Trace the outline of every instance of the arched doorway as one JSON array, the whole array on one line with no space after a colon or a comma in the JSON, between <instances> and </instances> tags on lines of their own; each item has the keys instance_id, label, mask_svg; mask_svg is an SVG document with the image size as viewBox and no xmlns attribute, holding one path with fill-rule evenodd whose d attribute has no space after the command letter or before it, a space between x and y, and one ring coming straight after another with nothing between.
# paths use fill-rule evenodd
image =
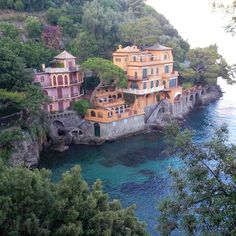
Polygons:
<instances>
[{"instance_id":1,"label":"arched doorway","mask_svg":"<svg viewBox=\"0 0 236 236\"><path fill-rule=\"evenodd\" d=\"M95 123L94 126L94 134L96 137L100 137L100 125L97 123Z\"/></svg>"}]
</instances>

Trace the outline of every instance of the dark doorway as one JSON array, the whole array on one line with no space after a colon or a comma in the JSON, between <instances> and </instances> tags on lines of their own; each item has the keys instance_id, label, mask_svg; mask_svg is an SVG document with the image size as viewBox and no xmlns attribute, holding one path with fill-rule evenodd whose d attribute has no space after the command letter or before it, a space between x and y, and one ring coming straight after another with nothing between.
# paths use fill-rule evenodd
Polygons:
<instances>
[{"instance_id":1,"label":"dark doorway","mask_svg":"<svg viewBox=\"0 0 236 236\"><path fill-rule=\"evenodd\" d=\"M97 123L95 123L94 126L94 133L96 137L100 137L100 125Z\"/></svg>"}]
</instances>

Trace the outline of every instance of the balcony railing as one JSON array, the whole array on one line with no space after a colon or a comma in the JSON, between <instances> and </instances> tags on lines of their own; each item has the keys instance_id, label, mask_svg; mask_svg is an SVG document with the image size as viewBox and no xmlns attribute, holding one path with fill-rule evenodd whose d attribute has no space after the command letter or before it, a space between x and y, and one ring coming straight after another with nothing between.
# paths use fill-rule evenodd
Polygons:
<instances>
[{"instance_id":1,"label":"balcony railing","mask_svg":"<svg viewBox=\"0 0 236 236\"><path fill-rule=\"evenodd\" d=\"M155 87L154 87L150 89L130 89L132 88L128 89L123 89L123 92L126 93L138 95L144 95L156 92L163 91L164 89L164 85L161 86Z\"/></svg>"},{"instance_id":2,"label":"balcony railing","mask_svg":"<svg viewBox=\"0 0 236 236\"><path fill-rule=\"evenodd\" d=\"M76 93L64 95L62 97L54 96L52 98L53 101L59 101L71 99L83 96L84 95L84 91L81 93Z\"/></svg>"}]
</instances>

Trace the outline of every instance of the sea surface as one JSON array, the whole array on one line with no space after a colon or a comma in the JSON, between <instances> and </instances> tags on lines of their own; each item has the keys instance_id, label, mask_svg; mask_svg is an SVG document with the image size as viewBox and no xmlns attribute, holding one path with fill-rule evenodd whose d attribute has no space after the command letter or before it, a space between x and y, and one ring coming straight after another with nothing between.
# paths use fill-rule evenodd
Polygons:
<instances>
[{"instance_id":1,"label":"sea surface","mask_svg":"<svg viewBox=\"0 0 236 236\"><path fill-rule=\"evenodd\" d=\"M118 140L112 143L106 143L101 146L94 146L74 145L67 151L63 153L49 152L43 153L41 158L40 167L46 167L52 171L52 177L54 181L58 181L64 172L78 164L82 167L82 173L85 180L91 185L97 178L103 181L104 190L109 193L110 198L116 198L120 200L125 207L135 203L136 207L136 214L140 220L145 221L147 225L147 229L151 235L158 235L156 229L157 219L159 213L157 209L158 203L163 199L169 196L171 192L171 181L168 172L170 166L178 168L181 164L178 158L165 154L165 148L163 142L163 134L159 132L154 132ZM227 85L223 80L219 80L219 83L225 93L221 99L207 106L195 110L185 118L185 126L194 131L194 140L197 142L203 142L209 138L216 128L225 123L228 124L230 141L236 144L236 86Z\"/></svg>"}]
</instances>

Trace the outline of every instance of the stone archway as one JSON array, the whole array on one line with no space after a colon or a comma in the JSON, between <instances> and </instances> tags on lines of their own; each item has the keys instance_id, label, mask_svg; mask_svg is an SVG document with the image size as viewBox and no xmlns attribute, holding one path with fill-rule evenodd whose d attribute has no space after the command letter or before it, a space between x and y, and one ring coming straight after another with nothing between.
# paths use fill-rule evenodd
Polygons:
<instances>
[{"instance_id":1,"label":"stone archway","mask_svg":"<svg viewBox=\"0 0 236 236\"><path fill-rule=\"evenodd\" d=\"M56 129L58 136L62 136L65 135L65 127L63 123L64 122L62 122L58 120L54 120L52 123L53 128Z\"/></svg>"}]
</instances>

